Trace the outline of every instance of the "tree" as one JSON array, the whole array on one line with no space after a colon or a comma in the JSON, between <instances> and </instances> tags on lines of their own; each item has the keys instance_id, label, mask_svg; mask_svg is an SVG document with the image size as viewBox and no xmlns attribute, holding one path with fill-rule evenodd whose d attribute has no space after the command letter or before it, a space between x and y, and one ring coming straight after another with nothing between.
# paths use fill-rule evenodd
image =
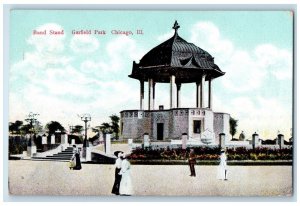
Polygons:
<instances>
[{"instance_id":1,"label":"tree","mask_svg":"<svg viewBox=\"0 0 300 206\"><path fill-rule=\"evenodd\" d=\"M101 132L101 126L95 126L97 127L93 127L92 130L93 132L98 133L100 130Z\"/></svg>"},{"instance_id":2,"label":"tree","mask_svg":"<svg viewBox=\"0 0 300 206\"><path fill-rule=\"evenodd\" d=\"M110 116L109 116L111 120L111 123L105 123L107 122L102 123L100 127L100 131L103 133L113 133L116 139L120 138L119 137L119 120L120 120L119 116L118 116L114 114Z\"/></svg>"},{"instance_id":3,"label":"tree","mask_svg":"<svg viewBox=\"0 0 300 206\"><path fill-rule=\"evenodd\" d=\"M119 120L120 120L119 116L118 116L114 114L110 116L111 122L111 128L114 134L115 134L115 138L118 139L119 137Z\"/></svg>"},{"instance_id":4,"label":"tree","mask_svg":"<svg viewBox=\"0 0 300 206\"><path fill-rule=\"evenodd\" d=\"M98 134L97 135L99 138L100 136L100 132L104 133L103 132L101 128L101 126L97 126L93 128L92 127L92 131Z\"/></svg>"},{"instance_id":5,"label":"tree","mask_svg":"<svg viewBox=\"0 0 300 206\"><path fill-rule=\"evenodd\" d=\"M13 123L14 122L10 122L9 125L9 130L12 134L17 133L15 134L20 134L22 125L23 125L23 121L17 120Z\"/></svg>"},{"instance_id":6,"label":"tree","mask_svg":"<svg viewBox=\"0 0 300 206\"><path fill-rule=\"evenodd\" d=\"M242 131L239 137L239 141L245 141L245 137L246 139L244 132Z\"/></svg>"},{"instance_id":7,"label":"tree","mask_svg":"<svg viewBox=\"0 0 300 206\"><path fill-rule=\"evenodd\" d=\"M24 124L26 125L22 125L20 129L21 134L27 134L31 132L32 126L29 124Z\"/></svg>"},{"instance_id":8,"label":"tree","mask_svg":"<svg viewBox=\"0 0 300 206\"><path fill-rule=\"evenodd\" d=\"M65 129L59 122L55 121L50 121L52 122L47 123L45 127L47 130L48 128L49 134L53 134L56 132L54 131L60 130L62 133L63 131L64 133Z\"/></svg>"},{"instance_id":9,"label":"tree","mask_svg":"<svg viewBox=\"0 0 300 206\"><path fill-rule=\"evenodd\" d=\"M75 125L71 130L72 135L74 133L81 134L81 133L84 129L83 130L83 126L79 125Z\"/></svg>"},{"instance_id":10,"label":"tree","mask_svg":"<svg viewBox=\"0 0 300 206\"><path fill-rule=\"evenodd\" d=\"M37 133L43 131L43 127L41 123L38 121L36 121L34 125L34 132Z\"/></svg>"},{"instance_id":11,"label":"tree","mask_svg":"<svg viewBox=\"0 0 300 206\"><path fill-rule=\"evenodd\" d=\"M105 123L105 122L101 124L100 129L101 132L106 134L107 133L112 133L111 125L109 123Z\"/></svg>"},{"instance_id":12,"label":"tree","mask_svg":"<svg viewBox=\"0 0 300 206\"><path fill-rule=\"evenodd\" d=\"M230 133L232 136L232 140L233 138L233 136L236 134L237 130L236 129L238 125L238 120L233 119L235 118L230 117L230 122L229 120L230 126Z\"/></svg>"}]
</instances>

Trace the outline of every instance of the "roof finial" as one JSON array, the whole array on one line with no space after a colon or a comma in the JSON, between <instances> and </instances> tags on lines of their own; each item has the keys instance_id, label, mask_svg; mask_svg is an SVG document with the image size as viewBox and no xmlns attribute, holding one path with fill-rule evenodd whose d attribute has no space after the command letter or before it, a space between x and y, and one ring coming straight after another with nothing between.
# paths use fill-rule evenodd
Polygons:
<instances>
[{"instance_id":1,"label":"roof finial","mask_svg":"<svg viewBox=\"0 0 300 206\"><path fill-rule=\"evenodd\" d=\"M180 27L176 19L173 27L172 27L175 31L176 34L177 32L177 31Z\"/></svg>"}]
</instances>

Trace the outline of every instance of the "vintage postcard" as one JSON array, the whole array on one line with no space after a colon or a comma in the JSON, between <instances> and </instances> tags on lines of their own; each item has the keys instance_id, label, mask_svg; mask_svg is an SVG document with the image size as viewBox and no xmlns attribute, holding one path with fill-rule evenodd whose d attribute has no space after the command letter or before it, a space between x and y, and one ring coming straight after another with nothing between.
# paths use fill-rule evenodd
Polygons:
<instances>
[{"instance_id":1,"label":"vintage postcard","mask_svg":"<svg viewBox=\"0 0 300 206\"><path fill-rule=\"evenodd\" d=\"M265 11L199 11L83 10L17 10L10 10L9 58L9 131L8 190L10 196L31 195L112 196L116 197L129 196L260 197L290 197L294 195L293 180L293 130L294 12L289 10Z\"/></svg>"}]
</instances>

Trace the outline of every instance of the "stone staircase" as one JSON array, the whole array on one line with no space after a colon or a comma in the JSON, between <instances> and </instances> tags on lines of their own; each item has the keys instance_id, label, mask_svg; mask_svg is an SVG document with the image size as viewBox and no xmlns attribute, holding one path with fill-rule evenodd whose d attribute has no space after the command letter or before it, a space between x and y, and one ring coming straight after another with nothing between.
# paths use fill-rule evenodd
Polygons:
<instances>
[{"instance_id":1,"label":"stone staircase","mask_svg":"<svg viewBox=\"0 0 300 206\"><path fill-rule=\"evenodd\" d=\"M33 160L42 161L69 161L71 158L73 154L73 147L67 147L64 151L60 152L56 153L58 154L48 155L44 157L34 157L30 158Z\"/></svg>"}]
</instances>

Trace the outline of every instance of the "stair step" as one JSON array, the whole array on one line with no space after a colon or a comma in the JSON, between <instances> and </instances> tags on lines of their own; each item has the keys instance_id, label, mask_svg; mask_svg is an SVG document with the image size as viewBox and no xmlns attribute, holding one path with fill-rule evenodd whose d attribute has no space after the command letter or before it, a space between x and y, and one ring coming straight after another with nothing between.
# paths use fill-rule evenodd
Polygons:
<instances>
[{"instance_id":1,"label":"stair step","mask_svg":"<svg viewBox=\"0 0 300 206\"><path fill-rule=\"evenodd\" d=\"M61 152L56 154L68 154L73 155L73 153Z\"/></svg>"},{"instance_id":2,"label":"stair step","mask_svg":"<svg viewBox=\"0 0 300 206\"><path fill-rule=\"evenodd\" d=\"M59 152L56 154L51 155L51 156L49 155L45 157L32 157L32 160L50 161L70 161L71 157L72 159L73 153L73 147L69 147L67 148L63 151Z\"/></svg>"},{"instance_id":3,"label":"stair step","mask_svg":"<svg viewBox=\"0 0 300 206\"><path fill-rule=\"evenodd\" d=\"M55 156L53 155L58 156L73 156L73 154L55 154L51 155L48 156Z\"/></svg>"},{"instance_id":4,"label":"stair step","mask_svg":"<svg viewBox=\"0 0 300 206\"><path fill-rule=\"evenodd\" d=\"M33 161L54 161L65 162L69 162L69 160L61 159L55 159L41 158L32 158Z\"/></svg>"},{"instance_id":5,"label":"stair step","mask_svg":"<svg viewBox=\"0 0 300 206\"><path fill-rule=\"evenodd\" d=\"M50 157L55 157L68 158L72 158L72 156L68 155L63 156L61 155L54 155L52 156L46 156L47 158Z\"/></svg>"},{"instance_id":6,"label":"stair step","mask_svg":"<svg viewBox=\"0 0 300 206\"><path fill-rule=\"evenodd\" d=\"M70 161L70 159L66 158L58 158L44 157L42 157L38 158L40 157L35 157L31 159L40 160L63 160Z\"/></svg>"}]
</instances>

